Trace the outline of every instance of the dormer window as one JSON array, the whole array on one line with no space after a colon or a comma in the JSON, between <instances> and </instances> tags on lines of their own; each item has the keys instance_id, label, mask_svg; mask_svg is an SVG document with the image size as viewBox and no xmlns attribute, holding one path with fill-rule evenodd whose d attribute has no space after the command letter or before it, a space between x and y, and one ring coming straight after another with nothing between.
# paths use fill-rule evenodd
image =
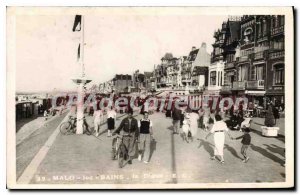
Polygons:
<instances>
[{"instance_id":1,"label":"dormer window","mask_svg":"<svg viewBox=\"0 0 300 195\"><path fill-rule=\"evenodd\" d=\"M244 33L245 39L243 40L247 43L251 41L251 36L253 32L253 30L250 26L249 28L245 29Z\"/></svg>"}]
</instances>

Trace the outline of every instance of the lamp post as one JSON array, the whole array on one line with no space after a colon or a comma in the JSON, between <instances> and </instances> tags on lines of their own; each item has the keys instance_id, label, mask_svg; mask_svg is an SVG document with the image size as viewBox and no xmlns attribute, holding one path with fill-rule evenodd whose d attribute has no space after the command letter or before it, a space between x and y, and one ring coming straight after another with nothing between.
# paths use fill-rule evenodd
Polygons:
<instances>
[{"instance_id":1,"label":"lamp post","mask_svg":"<svg viewBox=\"0 0 300 195\"><path fill-rule=\"evenodd\" d=\"M84 95L85 97L84 89L85 85L91 82L92 80L87 79L85 75L84 58L84 16L81 16L81 28L80 47L80 53L79 64L81 67L81 73L79 77L71 80L78 85L77 92L78 96L77 97L77 125L76 134L83 134L84 114Z\"/></svg>"}]
</instances>

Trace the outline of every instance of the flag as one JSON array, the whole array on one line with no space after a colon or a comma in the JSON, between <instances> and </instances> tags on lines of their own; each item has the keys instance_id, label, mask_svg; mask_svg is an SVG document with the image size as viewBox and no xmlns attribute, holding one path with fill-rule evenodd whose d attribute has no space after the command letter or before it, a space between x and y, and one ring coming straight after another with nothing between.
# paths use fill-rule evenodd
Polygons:
<instances>
[{"instance_id":1,"label":"flag","mask_svg":"<svg viewBox=\"0 0 300 195\"><path fill-rule=\"evenodd\" d=\"M80 44L78 45L77 56L77 60L81 59L80 58Z\"/></svg>"},{"instance_id":2,"label":"flag","mask_svg":"<svg viewBox=\"0 0 300 195\"><path fill-rule=\"evenodd\" d=\"M76 15L75 18L72 30L73 32L76 31L80 31L81 29L81 15Z\"/></svg>"}]
</instances>

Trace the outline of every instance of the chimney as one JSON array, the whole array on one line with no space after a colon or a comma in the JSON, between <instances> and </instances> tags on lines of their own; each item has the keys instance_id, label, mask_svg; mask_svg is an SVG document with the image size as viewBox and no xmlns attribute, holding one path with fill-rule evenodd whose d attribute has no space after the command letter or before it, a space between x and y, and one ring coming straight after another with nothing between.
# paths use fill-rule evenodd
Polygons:
<instances>
[{"instance_id":1,"label":"chimney","mask_svg":"<svg viewBox=\"0 0 300 195\"><path fill-rule=\"evenodd\" d=\"M192 48L192 51L196 50L196 47L194 45Z\"/></svg>"}]
</instances>

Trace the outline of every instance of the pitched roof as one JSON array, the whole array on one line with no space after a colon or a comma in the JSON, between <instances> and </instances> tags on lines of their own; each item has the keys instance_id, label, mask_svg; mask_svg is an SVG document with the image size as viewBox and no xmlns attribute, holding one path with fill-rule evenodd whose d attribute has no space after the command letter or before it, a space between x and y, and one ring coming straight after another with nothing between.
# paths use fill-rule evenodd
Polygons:
<instances>
[{"instance_id":1,"label":"pitched roof","mask_svg":"<svg viewBox=\"0 0 300 195\"><path fill-rule=\"evenodd\" d=\"M125 75L122 74L118 75L120 74L116 74L115 78L112 80L131 80L132 79L131 75L127 75L129 74Z\"/></svg>"},{"instance_id":2,"label":"pitched roof","mask_svg":"<svg viewBox=\"0 0 300 195\"><path fill-rule=\"evenodd\" d=\"M166 53L162 59L160 60L171 60L173 58L173 54L171 53Z\"/></svg>"},{"instance_id":3,"label":"pitched roof","mask_svg":"<svg viewBox=\"0 0 300 195\"><path fill-rule=\"evenodd\" d=\"M192 75L196 76L194 75L197 75L204 74L206 74L204 73L208 71L208 67L199 66L195 66L193 69L193 71Z\"/></svg>"},{"instance_id":4,"label":"pitched roof","mask_svg":"<svg viewBox=\"0 0 300 195\"><path fill-rule=\"evenodd\" d=\"M145 77L148 78L152 77L153 73L154 72L144 72Z\"/></svg>"},{"instance_id":5,"label":"pitched roof","mask_svg":"<svg viewBox=\"0 0 300 195\"><path fill-rule=\"evenodd\" d=\"M199 51L199 49L194 49L196 50L191 51L189 54L188 60L191 61L195 61L196 58Z\"/></svg>"}]
</instances>

